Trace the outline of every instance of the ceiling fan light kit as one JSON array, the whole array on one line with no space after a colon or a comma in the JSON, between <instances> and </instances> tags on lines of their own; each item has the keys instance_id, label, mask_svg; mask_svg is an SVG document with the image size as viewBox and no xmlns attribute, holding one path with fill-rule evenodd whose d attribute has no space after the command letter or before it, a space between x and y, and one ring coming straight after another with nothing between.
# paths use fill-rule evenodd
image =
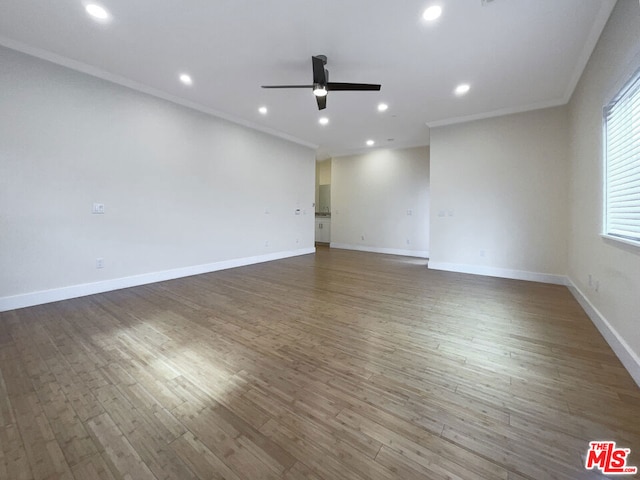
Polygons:
<instances>
[{"instance_id":1,"label":"ceiling fan light kit","mask_svg":"<svg viewBox=\"0 0 640 480\"><path fill-rule=\"evenodd\" d=\"M314 88L313 92L316 97L323 97L327 95L327 89L323 86L319 84L317 84Z\"/></svg>"},{"instance_id":2,"label":"ceiling fan light kit","mask_svg":"<svg viewBox=\"0 0 640 480\"><path fill-rule=\"evenodd\" d=\"M308 88L312 90L316 100L319 110L326 109L326 98L329 91L378 91L382 88L380 84L351 83L337 82L329 82L329 74L325 66L327 62L327 57L323 55L312 56L313 85L263 85L262 88L271 89L296 88Z\"/></svg>"}]
</instances>

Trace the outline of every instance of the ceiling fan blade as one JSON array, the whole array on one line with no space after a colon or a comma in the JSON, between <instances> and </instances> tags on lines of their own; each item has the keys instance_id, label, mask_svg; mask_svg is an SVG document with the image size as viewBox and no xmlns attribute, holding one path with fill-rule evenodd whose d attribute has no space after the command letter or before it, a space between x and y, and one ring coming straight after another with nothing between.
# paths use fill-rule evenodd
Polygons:
<instances>
[{"instance_id":1,"label":"ceiling fan blade","mask_svg":"<svg viewBox=\"0 0 640 480\"><path fill-rule=\"evenodd\" d=\"M313 85L264 85L260 87L263 88L270 89L287 88L313 88Z\"/></svg>"},{"instance_id":2,"label":"ceiling fan blade","mask_svg":"<svg viewBox=\"0 0 640 480\"><path fill-rule=\"evenodd\" d=\"M308 88L313 89L319 110L325 109L327 101L326 96L328 91L378 91L382 88L380 84L351 83L335 82L329 82L329 73L325 67L328 58L324 55L316 55L312 57L313 85L263 85L262 88L269 89L288 89L295 88L300 89Z\"/></svg>"},{"instance_id":3,"label":"ceiling fan blade","mask_svg":"<svg viewBox=\"0 0 640 480\"><path fill-rule=\"evenodd\" d=\"M382 88L380 84L349 83L333 82L329 82L326 86L328 91L378 91Z\"/></svg>"},{"instance_id":4,"label":"ceiling fan blade","mask_svg":"<svg viewBox=\"0 0 640 480\"><path fill-rule=\"evenodd\" d=\"M324 67L326 63L326 57L318 56L312 56L313 80L314 84L326 85L327 81L325 69Z\"/></svg>"}]
</instances>

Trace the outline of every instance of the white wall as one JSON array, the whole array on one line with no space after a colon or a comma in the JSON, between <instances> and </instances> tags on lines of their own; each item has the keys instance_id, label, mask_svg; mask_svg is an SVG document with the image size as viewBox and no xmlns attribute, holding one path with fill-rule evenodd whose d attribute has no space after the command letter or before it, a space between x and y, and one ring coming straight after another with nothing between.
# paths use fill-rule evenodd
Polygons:
<instances>
[{"instance_id":1,"label":"white wall","mask_svg":"<svg viewBox=\"0 0 640 480\"><path fill-rule=\"evenodd\" d=\"M318 185L325 185L331 183L331 158L319 161L316 164L316 180Z\"/></svg>"},{"instance_id":2,"label":"white wall","mask_svg":"<svg viewBox=\"0 0 640 480\"><path fill-rule=\"evenodd\" d=\"M313 150L83 74L0 47L0 310L58 297L30 295L34 292L98 282L106 289L133 283L112 281L139 275L138 283L162 278L148 273L179 269L174 276L232 265L229 260L246 263L313 251L314 221L313 211L315 163ZM91 215L92 202L103 202L106 207L106 215ZM62 297L81 293L81 289L60 291ZM96 257L104 257L105 269L96 269ZM306 209L306 215L294 215L296 208Z\"/></svg>"},{"instance_id":3,"label":"white wall","mask_svg":"<svg viewBox=\"0 0 640 480\"><path fill-rule=\"evenodd\" d=\"M602 164L602 109L640 66L640 6L637 0L619 0L602 34L569 105L570 123L570 169L571 185L570 192L571 224L569 240L569 275L585 307L640 385L640 248L626 245L599 237L602 230ZM588 281L588 274L592 274L592 286ZM612 328L601 329L607 324ZM595 291L596 281L600 287Z\"/></svg>"},{"instance_id":4,"label":"white wall","mask_svg":"<svg viewBox=\"0 0 640 480\"><path fill-rule=\"evenodd\" d=\"M566 273L567 244L566 225L568 220L567 195L568 176L567 116L565 107L559 107L431 129L431 215L430 268L561 283Z\"/></svg>"},{"instance_id":5,"label":"white wall","mask_svg":"<svg viewBox=\"0 0 640 480\"><path fill-rule=\"evenodd\" d=\"M331 158L316 161L316 176L315 187L316 185L315 195L316 211L319 211L319 186L324 185L331 184Z\"/></svg>"},{"instance_id":6,"label":"white wall","mask_svg":"<svg viewBox=\"0 0 640 480\"><path fill-rule=\"evenodd\" d=\"M332 158L331 176L331 196L332 218L331 247L345 248L427 257L429 249L429 147L421 147L408 149L388 150L375 150L367 154ZM411 215L406 214L411 209Z\"/></svg>"}]
</instances>

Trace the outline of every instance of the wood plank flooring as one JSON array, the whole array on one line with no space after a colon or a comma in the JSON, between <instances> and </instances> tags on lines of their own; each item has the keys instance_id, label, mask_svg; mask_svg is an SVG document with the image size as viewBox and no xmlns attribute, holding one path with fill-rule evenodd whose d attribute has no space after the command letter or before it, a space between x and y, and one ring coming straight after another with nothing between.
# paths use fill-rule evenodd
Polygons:
<instances>
[{"instance_id":1,"label":"wood plank flooring","mask_svg":"<svg viewBox=\"0 0 640 480\"><path fill-rule=\"evenodd\" d=\"M613 440L632 451L628 464L640 466L640 391L565 287L432 271L419 259L319 248L316 254L107 293L0 314L0 479L213 479L242 480L490 479L519 480L603 478L583 468L583 457L591 440Z\"/></svg>"}]
</instances>

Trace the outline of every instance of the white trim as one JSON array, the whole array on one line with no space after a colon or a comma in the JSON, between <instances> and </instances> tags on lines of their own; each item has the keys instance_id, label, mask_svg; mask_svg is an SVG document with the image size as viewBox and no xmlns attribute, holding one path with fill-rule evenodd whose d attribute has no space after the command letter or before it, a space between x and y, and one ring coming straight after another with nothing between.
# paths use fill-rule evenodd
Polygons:
<instances>
[{"instance_id":1,"label":"white trim","mask_svg":"<svg viewBox=\"0 0 640 480\"><path fill-rule=\"evenodd\" d=\"M574 91L581 77L592 54L616 3L616 0L607 0L602 2L599 10L586 40L583 45L582 51L578 57L572 76L564 95L564 104L570 101Z\"/></svg>"},{"instance_id":2,"label":"white trim","mask_svg":"<svg viewBox=\"0 0 640 480\"><path fill-rule=\"evenodd\" d=\"M632 349L610 323L597 309L574 283L569 277L567 284L568 288L594 324L638 386L640 386L640 357Z\"/></svg>"},{"instance_id":3,"label":"white trim","mask_svg":"<svg viewBox=\"0 0 640 480\"><path fill-rule=\"evenodd\" d=\"M183 106L230 122L239 125L274 136L317 151L319 146L277 130L269 128L227 113L219 111L142 84L118 75L113 74L99 68L74 60L4 37L0 35L0 45L19 52L95 77Z\"/></svg>"},{"instance_id":4,"label":"white trim","mask_svg":"<svg viewBox=\"0 0 640 480\"><path fill-rule=\"evenodd\" d=\"M343 249L377 253L395 255L423 258L427 259L429 255L428 251L408 250L391 248L375 247L359 245L331 242L330 244L330 248Z\"/></svg>"},{"instance_id":5,"label":"white trim","mask_svg":"<svg viewBox=\"0 0 640 480\"><path fill-rule=\"evenodd\" d=\"M313 247L249 257L240 258L150 273L113 279L92 283L82 284L52 289L5 297L0 297L0 312L89 295L163 281L244 266L297 256L315 253L316 249Z\"/></svg>"},{"instance_id":6,"label":"white trim","mask_svg":"<svg viewBox=\"0 0 640 480\"><path fill-rule=\"evenodd\" d=\"M600 235L602 236L601 237L607 240L611 240L613 241L622 243L636 247L640 247L640 241L637 241L616 236L604 233Z\"/></svg>"},{"instance_id":7,"label":"white trim","mask_svg":"<svg viewBox=\"0 0 640 480\"><path fill-rule=\"evenodd\" d=\"M467 116L457 117L430 122L426 122L426 125L430 128L440 127L445 126L479 120L503 116L537 110L565 105L568 102L563 98L553 100L522 106L505 108L489 112L481 113Z\"/></svg>"},{"instance_id":8,"label":"white trim","mask_svg":"<svg viewBox=\"0 0 640 480\"><path fill-rule=\"evenodd\" d=\"M563 275L533 272L510 269L473 265L429 261L428 266L429 269L439 270L479 275L538 282L562 285L567 285L567 277Z\"/></svg>"},{"instance_id":9,"label":"white trim","mask_svg":"<svg viewBox=\"0 0 640 480\"><path fill-rule=\"evenodd\" d=\"M430 128L438 127L508 115L565 105L570 101L578 82L582 75L590 57L601 35L615 5L616 0L605 0L602 4L577 60L569 82L563 96L554 100L545 101L517 107L511 107L467 116L451 118L426 122L426 125Z\"/></svg>"}]
</instances>

